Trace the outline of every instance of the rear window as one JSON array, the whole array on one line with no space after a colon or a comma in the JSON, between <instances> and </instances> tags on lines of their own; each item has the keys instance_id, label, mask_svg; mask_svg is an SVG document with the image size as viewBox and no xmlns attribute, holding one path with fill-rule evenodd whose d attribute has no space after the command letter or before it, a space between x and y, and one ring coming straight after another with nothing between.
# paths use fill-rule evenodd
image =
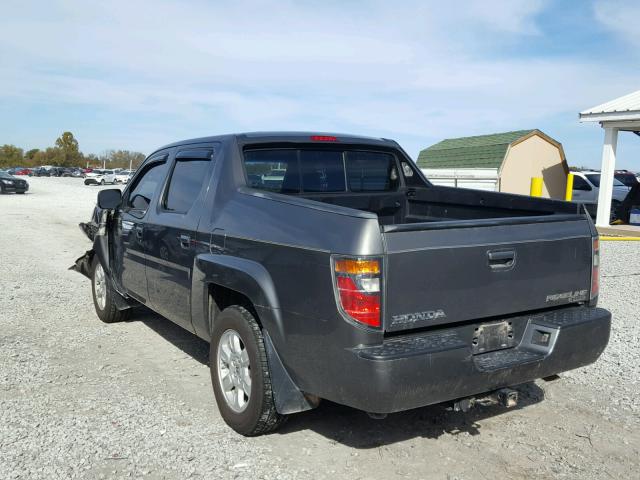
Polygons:
<instances>
[{"instance_id":1,"label":"rear window","mask_svg":"<svg viewBox=\"0 0 640 480\"><path fill-rule=\"evenodd\" d=\"M249 187L280 193L330 193L350 191L355 192L380 192L396 190L400 184L395 158L392 154L380 152L345 150L281 149L245 150L244 161Z\"/></svg>"}]
</instances>

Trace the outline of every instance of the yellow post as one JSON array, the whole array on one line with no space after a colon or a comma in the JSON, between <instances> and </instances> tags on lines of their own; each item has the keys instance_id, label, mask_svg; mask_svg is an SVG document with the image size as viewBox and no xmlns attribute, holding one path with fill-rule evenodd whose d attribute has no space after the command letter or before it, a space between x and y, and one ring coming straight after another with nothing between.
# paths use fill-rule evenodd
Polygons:
<instances>
[{"instance_id":1,"label":"yellow post","mask_svg":"<svg viewBox=\"0 0 640 480\"><path fill-rule=\"evenodd\" d=\"M542 177L531 177L530 195L536 197L541 197L542 195L543 179Z\"/></svg>"},{"instance_id":2,"label":"yellow post","mask_svg":"<svg viewBox=\"0 0 640 480\"><path fill-rule=\"evenodd\" d=\"M572 194L574 179L574 175L570 173L567 176L566 190L565 195L565 201L572 201Z\"/></svg>"}]
</instances>

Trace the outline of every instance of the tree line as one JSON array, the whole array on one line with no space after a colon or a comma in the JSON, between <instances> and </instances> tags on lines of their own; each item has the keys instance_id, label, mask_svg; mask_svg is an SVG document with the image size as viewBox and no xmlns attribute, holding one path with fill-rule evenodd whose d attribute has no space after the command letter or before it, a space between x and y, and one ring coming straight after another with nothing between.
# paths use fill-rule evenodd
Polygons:
<instances>
[{"instance_id":1,"label":"tree line","mask_svg":"<svg viewBox=\"0 0 640 480\"><path fill-rule=\"evenodd\" d=\"M102 167L103 163L108 168L129 168L130 163L136 169L146 157L143 153L126 150L108 150L99 155L91 153L85 154L80 151L78 141L71 132L65 131L57 138L54 145L43 150L35 148L26 151L14 145L8 144L0 145L0 168L19 167L33 167L45 165L68 167Z\"/></svg>"}]
</instances>

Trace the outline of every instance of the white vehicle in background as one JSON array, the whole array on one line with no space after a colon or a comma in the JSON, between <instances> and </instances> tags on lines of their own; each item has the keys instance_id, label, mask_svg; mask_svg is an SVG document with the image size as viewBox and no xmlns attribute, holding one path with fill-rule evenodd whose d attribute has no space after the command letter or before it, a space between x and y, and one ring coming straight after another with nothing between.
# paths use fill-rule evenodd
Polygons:
<instances>
[{"instance_id":1,"label":"white vehicle in background","mask_svg":"<svg viewBox=\"0 0 640 480\"><path fill-rule=\"evenodd\" d=\"M118 183L127 184L130 178L132 177L133 173L131 170L121 170L115 173L116 181Z\"/></svg>"},{"instance_id":2,"label":"white vehicle in background","mask_svg":"<svg viewBox=\"0 0 640 480\"><path fill-rule=\"evenodd\" d=\"M116 174L114 170L106 169L107 170L98 169L94 169L93 171L86 174L84 182L85 185L95 185L116 184L117 182Z\"/></svg>"},{"instance_id":3,"label":"white vehicle in background","mask_svg":"<svg viewBox=\"0 0 640 480\"><path fill-rule=\"evenodd\" d=\"M598 204L601 174L597 171L582 171L580 172L570 172L574 175L572 197L573 201L584 204L591 216L595 218ZM614 177L613 182L611 209L611 220L617 219L618 210L628 193L630 188Z\"/></svg>"},{"instance_id":4,"label":"white vehicle in background","mask_svg":"<svg viewBox=\"0 0 640 480\"><path fill-rule=\"evenodd\" d=\"M570 172L574 175L573 192L573 200L584 203L597 203L599 194L601 172L593 171L583 171L581 172ZM621 203L625 198L631 188L614 178L613 183L612 201Z\"/></svg>"}]
</instances>

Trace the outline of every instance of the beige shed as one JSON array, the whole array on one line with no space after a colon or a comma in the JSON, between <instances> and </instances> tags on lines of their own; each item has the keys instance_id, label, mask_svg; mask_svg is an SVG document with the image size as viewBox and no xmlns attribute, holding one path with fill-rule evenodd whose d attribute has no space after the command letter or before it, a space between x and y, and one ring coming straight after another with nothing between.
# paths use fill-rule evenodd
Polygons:
<instances>
[{"instance_id":1,"label":"beige shed","mask_svg":"<svg viewBox=\"0 0 640 480\"><path fill-rule=\"evenodd\" d=\"M425 174L434 184L490 190L528 195L532 177L543 177L543 196L549 198L564 199L567 177L569 170L561 143L536 129L469 137L446 139L421 151L418 158L417 164Z\"/></svg>"}]
</instances>

